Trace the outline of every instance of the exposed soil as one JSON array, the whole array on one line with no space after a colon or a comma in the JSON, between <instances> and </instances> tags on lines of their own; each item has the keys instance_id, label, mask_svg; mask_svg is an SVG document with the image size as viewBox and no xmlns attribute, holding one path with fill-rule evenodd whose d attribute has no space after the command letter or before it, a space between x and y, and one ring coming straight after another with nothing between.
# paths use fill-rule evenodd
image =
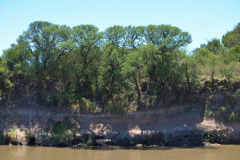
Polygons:
<instances>
[{"instance_id":1,"label":"exposed soil","mask_svg":"<svg viewBox=\"0 0 240 160\"><path fill-rule=\"evenodd\" d=\"M44 142L42 138L42 133L48 126L60 123L66 124L70 128L76 128L78 131L75 136L75 141L68 144L64 144L64 146L73 144L81 146L83 145L79 140L82 136L89 137L86 135L94 135L96 141L94 145L129 145L130 140L134 140L134 144L157 145L163 145L180 146L184 145L197 146L201 144L206 138L210 132L211 136L219 135L210 141L215 142L223 142L220 138L219 133L227 133L229 137L232 136L232 142L224 140L224 143L240 143L240 138L232 135L240 131L240 125L236 123L225 124L217 122L213 119L204 118L201 112L201 108L194 106L172 106L167 109L163 109L155 111L129 113L127 116L123 117L112 116L108 114L101 114L97 115L87 114L68 114L60 113L56 114L46 110L34 109L30 110L21 108L14 108L4 113L2 109L2 119L0 126L2 131L8 131L14 128L17 135L15 144L28 144L26 135L26 131L30 131L33 136L31 140L36 139L40 145L62 145L60 144L53 144L51 141L50 133L44 133L46 137ZM164 142L168 140L166 144Z\"/></svg>"},{"instance_id":2,"label":"exposed soil","mask_svg":"<svg viewBox=\"0 0 240 160\"><path fill-rule=\"evenodd\" d=\"M240 144L240 123L224 123L215 117L210 118L205 114L206 108L216 113L223 106L227 107L230 112L234 111L239 112L240 108L240 93L235 94L236 90L223 91L216 88L203 87L199 92L189 97L192 99L185 99L182 103L177 102L173 95L164 96L156 101L156 109L128 113L124 116L119 116L107 114L79 114L82 112L74 112L65 107L54 107L41 105L37 104L32 91L26 90L22 93L11 94L7 99L0 101L0 143L4 144L8 143L23 144L34 144L34 140L38 145L68 146L75 145L84 146L84 144L93 145L134 145L138 144L149 145L168 145L179 146L183 145L192 146L203 144L202 142L221 143L228 144L232 143L236 144ZM59 130L64 126L64 137L62 131L59 133L53 133L50 128L55 126ZM42 91L43 94L55 93L55 91ZM239 83L232 83L235 85L239 88ZM69 141L70 133L72 137ZM16 95L23 95L19 97Z\"/></svg>"}]
</instances>

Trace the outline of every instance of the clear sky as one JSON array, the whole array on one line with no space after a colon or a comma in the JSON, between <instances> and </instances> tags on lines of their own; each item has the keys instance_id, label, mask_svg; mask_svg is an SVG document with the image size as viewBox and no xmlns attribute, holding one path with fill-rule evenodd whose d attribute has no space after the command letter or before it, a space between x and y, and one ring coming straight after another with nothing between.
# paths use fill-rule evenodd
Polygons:
<instances>
[{"instance_id":1,"label":"clear sky","mask_svg":"<svg viewBox=\"0 0 240 160\"><path fill-rule=\"evenodd\" d=\"M18 36L22 34L23 31L27 30L28 26L31 22L39 20L46 21L61 25L65 24L71 27L82 24L92 24L98 27L102 31L113 25L121 25L125 26L130 25L168 24L179 27L184 31L188 31L192 36L193 42L188 46L187 50L191 50L206 42L212 38L221 38L227 31L231 31L236 24L240 22L240 0L118 0L120 1L112 0L0 0L0 54L2 54L2 50L6 49L13 43L15 43Z\"/></svg>"}]
</instances>

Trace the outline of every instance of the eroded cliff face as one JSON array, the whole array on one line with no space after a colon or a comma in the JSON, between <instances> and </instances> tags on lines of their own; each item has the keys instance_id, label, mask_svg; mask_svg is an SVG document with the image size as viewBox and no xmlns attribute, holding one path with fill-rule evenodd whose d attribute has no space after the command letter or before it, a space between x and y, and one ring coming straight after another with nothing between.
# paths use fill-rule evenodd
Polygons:
<instances>
[{"instance_id":1,"label":"eroded cliff face","mask_svg":"<svg viewBox=\"0 0 240 160\"><path fill-rule=\"evenodd\" d=\"M142 98L148 106L156 105L152 108L146 108L142 111L134 112L130 110L125 115L119 116L98 112L98 114L82 114L81 110L76 109L63 106L53 106L44 104L40 104L36 98L37 95L34 90L27 89L27 87L21 87L6 98L0 101L0 144L34 144L52 146L66 146L105 145L156 145L187 146L194 146L201 145L205 142L218 143L240 143L240 91L234 88L239 88L240 83L235 83L239 86L233 86L234 89L228 91L217 88L204 87L193 95L180 101L176 101L176 97L169 92L160 96L154 101L146 95ZM46 97L52 94L55 94L56 90L40 90L37 94L41 93L41 97Z\"/></svg>"},{"instance_id":2,"label":"eroded cliff face","mask_svg":"<svg viewBox=\"0 0 240 160\"><path fill-rule=\"evenodd\" d=\"M34 144L50 146L68 146L103 145L155 145L186 146L196 146L201 145L205 142L218 143L240 143L240 125L237 123L223 123L217 122L213 119L206 118L204 115L204 110L200 107L188 105L189 106L182 106L178 105L153 111L143 112L136 112L128 113L125 117L114 116L107 114L100 114L96 115L90 114L75 114L52 111L48 109L21 107L1 108L1 116L0 128L2 136L0 140L2 144L18 144L29 145Z\"/></svg>"}]
</instances>

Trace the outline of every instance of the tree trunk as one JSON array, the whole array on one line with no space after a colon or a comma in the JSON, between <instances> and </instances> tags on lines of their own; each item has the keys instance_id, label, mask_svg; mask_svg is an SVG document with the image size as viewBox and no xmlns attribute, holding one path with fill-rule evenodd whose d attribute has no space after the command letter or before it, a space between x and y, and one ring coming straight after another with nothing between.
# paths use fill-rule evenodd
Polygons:
<instances>
[{"instance_id":1,"label":"tree trunk","mask_svg":"<svg viewBox=\"0 0 240 160\"><path fill-rule=\"evenodd\" d=\"M141 96L141 92L138 84L136 76L134 76L134 79L137 91L138 95L138 103L139 107L141 103L140 100Z\"/></svg>"}]
</instances>

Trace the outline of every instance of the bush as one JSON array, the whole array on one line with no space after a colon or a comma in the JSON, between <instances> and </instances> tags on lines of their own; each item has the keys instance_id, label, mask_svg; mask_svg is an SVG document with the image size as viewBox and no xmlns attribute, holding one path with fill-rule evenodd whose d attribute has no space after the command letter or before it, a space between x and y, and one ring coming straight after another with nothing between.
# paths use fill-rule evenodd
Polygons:
<instances>
[{"instance_id":1,"label":"bush","mask_svg":"<svg viewBox=\"0 0 240 160\"><path fill-rule=\"evenodd\" d=\"M73 135L72 131L67 129L66 128L63 124L64 123L59 122L53 125L50 125L50 129L49 129L51 140L53 144L54 145L59 146L63 146L61 145L65 146L71 143L72 143Z\"/></svg>"}]
</instances>

